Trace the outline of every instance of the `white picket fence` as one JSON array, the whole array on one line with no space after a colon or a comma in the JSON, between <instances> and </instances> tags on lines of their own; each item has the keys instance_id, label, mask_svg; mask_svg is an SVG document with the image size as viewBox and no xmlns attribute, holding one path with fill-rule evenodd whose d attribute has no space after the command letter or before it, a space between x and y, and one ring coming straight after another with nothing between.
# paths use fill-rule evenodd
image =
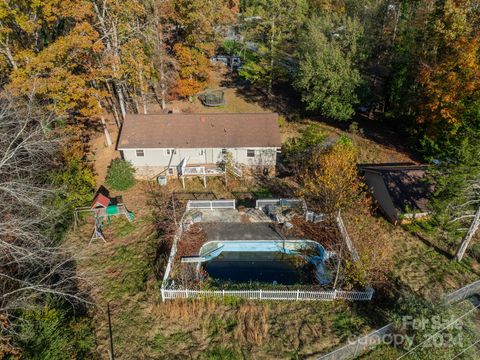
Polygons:
<instances>
[{"instance_id":1,"label":"white picket fence","mask_svg":"<svg viewBox=\"0 0 480 360\"><path fill-rule=\"evenodd\" d=\"M260 289L234 290L205 290L175 289L168 286L168 281L169 275L172 269L175 256L177 249L177 244L183 232L185 212L174 239L169 259L164 276L161 289L162 301L173 299L208 297L215 297L219 298L228 297L234 297L259 300L305 300L330 301L338 299L357 301L368 301L372 299L374 291L369 285L365 291L350 291L332 290L328 291L280 290L264 290ZM193 200L187 202L187 210L192 209L235 209L235 200ZM279 206L291 206L306 208L305 202L300 199L269 199L267 200L257 200L257 208L271 204ZM348 248L352 253L354 260L358 261L358 255L350 239L341 219L340 213L338 214L337 223Z\"/></svg>"},{"instance_id":2,"label":"white picket fence","mask_svg":"<svg viewBox=\"0 0 480 360\"><path fill-rule=\"evenodd\" d=\"M373 290L363 292L347 291L314 291L292 290L201 290L179 289L161 289L162 300L173 299L202 298L219 298L232 297L256 300L296 300L300 301L305 300L330 301L335 299L369 301L373 295Z\"/></svg>"},{"instance_id":3,"label":"white picket fence","mask_svg":"<svg viewBox=\"0 0 480 360\"><path fill-rule=\"evenodd\" d=\"M186 205L187 210L194 209L212 209L210 210L217 209L235 209L236 205L235 200L191 200L187 202L187 207Z\"/></svg>"}]
</instances>

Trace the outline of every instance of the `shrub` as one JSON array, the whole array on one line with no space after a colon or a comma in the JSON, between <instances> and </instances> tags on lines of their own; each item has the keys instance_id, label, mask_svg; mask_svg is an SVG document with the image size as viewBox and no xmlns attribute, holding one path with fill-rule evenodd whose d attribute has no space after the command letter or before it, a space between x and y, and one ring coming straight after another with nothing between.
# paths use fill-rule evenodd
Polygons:
<instances>
[{"instance_id":1,"label":"shrub","mask_svg":"<svg viewBox=\"0 0 480 360\"><path fill-rule=\"evenodd\" d=\"M302 132L300 136L289 139L282 147L282 152L285 157L286 163L294 173L298 174L303 163L310 153L323 145L327 136L317 124L310 124Z\"/></svg>"},{"instance_id":2,"label":"shrub","mask_svg":"<svg viewBox=\"0 0 480 360\"><path fill-rule=\"evenodd\" d=\"M116 190L125 190L133 186L135 182L134 175L135 170L131 164L131 163L121 159L114 159L108 169L106 181L107 185Z\"/></svg>"},{"instance_id":3,"label":"shrub","mask_svg":"<svg viewBox=\"0 0 480 360\"><path fill-rule=\"evenodd\" d=\"M74 319L63 309L46 307L33 310L25 310L23 314L23 321L19 323L17 331L17 343L22 350L24 358L33 359L91 359L92 355L91 351L94 347L93 327L91 322L88 318L82 317Z\"/></svg>"}]
</instances>

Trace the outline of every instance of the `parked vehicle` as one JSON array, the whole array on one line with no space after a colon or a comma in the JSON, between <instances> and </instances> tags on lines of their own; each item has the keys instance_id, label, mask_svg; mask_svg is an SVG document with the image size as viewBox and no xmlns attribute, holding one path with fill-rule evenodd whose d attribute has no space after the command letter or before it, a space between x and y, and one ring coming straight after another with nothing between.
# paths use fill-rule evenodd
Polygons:
<instances>
[{"instance_id":1,"label":"parked vehicle","mask_svg":"<svg viewBox=\"0 0 480 360\"><path fill-rule=\"evenodd\" d=\"M233 68L238 68L242 66L242 62L240 57L238 56L233 56L229 57L229 63L228 65Z\"/></svg>"},{"instance_id":2,"label":"parked vehicle","mask_svg":"<svg viewBox=\"0 0 480 360\"><path fill-rule=\"evenodd\" d=\"M230 68L238 68L242 66L242 62L240 57L238 56L217 55L213 57L209 60L213 63L217 63L220 62L225 64L226 65Z\"/></svg>"},{"instance_id":3,"label":"parked vehicle","mask_svg":"<svg viewBox=\"0 0 480 360\"><path fill-rule=\"evenodd\" d=\"M222 62L223 63L226 65L229 65L229 56L223 55L219 55L215 56L210 59L212 63Z\"/></svg>"}]
</instances>

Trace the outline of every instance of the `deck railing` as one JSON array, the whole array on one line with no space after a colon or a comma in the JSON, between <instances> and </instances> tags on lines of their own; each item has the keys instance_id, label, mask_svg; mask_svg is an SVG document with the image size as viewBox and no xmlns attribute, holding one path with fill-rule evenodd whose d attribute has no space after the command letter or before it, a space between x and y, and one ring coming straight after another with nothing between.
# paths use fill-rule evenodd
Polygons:
<instances>
[{"instance_id":1,"label":"deck railing","mask_svg":"<svg viewBox=\"0 0 480 360\"><path fill-rule=\"evenodd\" d=\"M235 200L210 200L212 201L206 200L191 200L187 202L187 210L194 209L212 209L210 210L217 209L235 209Z\"/></svg>"},{"instance_id":2,"label":"deck railing","mask_svg":"<svg viewBox=\"0 0 480 360\"><path fill-rule=\"evenodd\" d=\"M218 167L200 166L186 166L180 171L180 176L187 176L192 175L190 176L199 175L219 175L224 174L224 171Z\"/></svg>"},{"instance_id":3,"label":"deck railing","mask_svg":"<svg viewBox=\"0 0 480 360\"><path fill-rule=\"evenodd\" d=\"M197 167L185 167L184 169L184 173L181 175L201 175L205 174L205 167L203 166L199 166Z\"/></svg>"},{"instance_id":4,"label":"deck railing","mask_svg":"<svg viewBox=\"0 0 480 360\"><path fill-rule=\"evenodd\" d=\"M306 205L304 200L302 199L258 199L260 200L256 200L256 209L262 209L269 205L274 206L282 206L296 208L300 208L306 211Z\"/></svg>"}]
</instances>

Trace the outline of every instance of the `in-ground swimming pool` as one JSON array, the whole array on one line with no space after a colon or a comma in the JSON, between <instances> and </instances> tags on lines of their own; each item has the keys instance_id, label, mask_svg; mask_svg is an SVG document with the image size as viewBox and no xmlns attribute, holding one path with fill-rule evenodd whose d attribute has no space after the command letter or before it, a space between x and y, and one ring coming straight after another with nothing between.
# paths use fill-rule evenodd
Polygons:
<instances>
[{"instance_id":1,"label":"in-ground swimming pool","mask_svg":"<svg viewBox=\"0 0 480 360\"><path fill-rule=\"evenodd\" d=\"M322 246L311 240L251 240L249 241L213 241L205 243L200 250L199 257L203 257L203 268L211 278L222 281L229 281L238 283L253 282L262 282L288 285L297 284L326 284L330 282L330 276L325 267L325 260L329 255Z\"/></svg>"}]
</instances>

